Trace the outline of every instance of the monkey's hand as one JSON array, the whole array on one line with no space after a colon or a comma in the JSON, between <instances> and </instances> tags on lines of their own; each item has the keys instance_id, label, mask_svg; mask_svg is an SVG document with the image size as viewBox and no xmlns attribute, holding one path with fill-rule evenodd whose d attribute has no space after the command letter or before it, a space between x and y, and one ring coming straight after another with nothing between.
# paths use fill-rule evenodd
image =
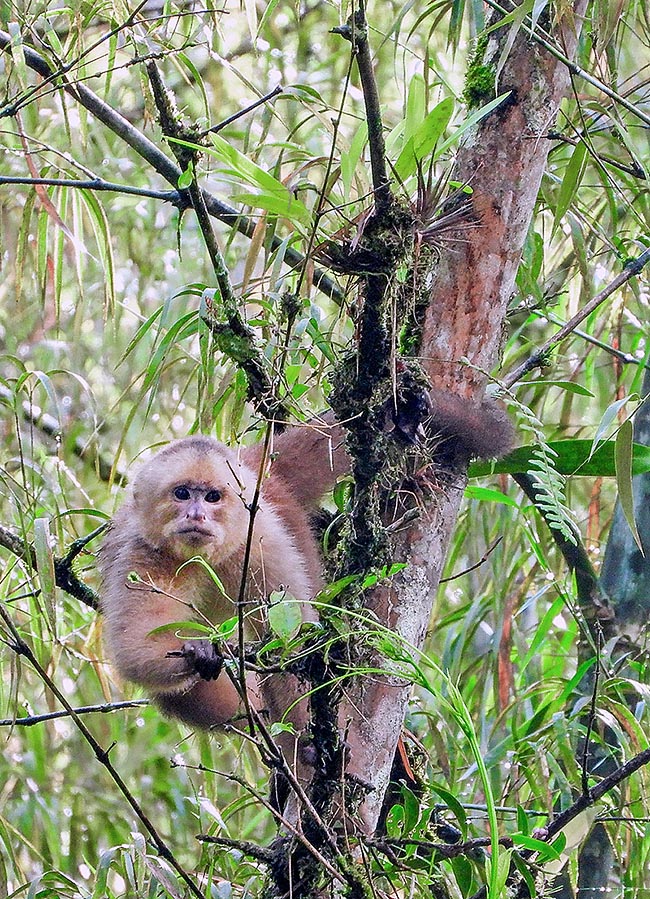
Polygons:
<instances>
[{"instance_id":1,"label":"monkey's hand","mask_svg":"<svg viewBox=\"0 0 650 899\"><path fill-rule=\"evenodd\" d=\"M208 640L185 641L178 655L184 657L192 669L205 681L217 680L224 666L224 658L215 644Z\"/></svg>"}]
</instances>

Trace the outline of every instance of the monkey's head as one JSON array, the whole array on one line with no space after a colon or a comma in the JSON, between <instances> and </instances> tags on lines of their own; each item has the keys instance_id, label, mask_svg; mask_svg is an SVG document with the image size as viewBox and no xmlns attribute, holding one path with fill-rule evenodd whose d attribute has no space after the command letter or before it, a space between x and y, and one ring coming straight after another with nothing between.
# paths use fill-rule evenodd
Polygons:
<instances>
[{"instance_id":1,"label":"monkey's head","mask_svg":"<svg viewBox=\"0 0 650 899\"><path fill-rule=\"evenodd\" d=\"M217 564L230 556L245 544L250 516L246 504L252 500L255 483L254 474L239 462L235 453L212 438L197 436L175 441L154 456L138 473L133 486L133 501L143 536L152 545L184 561L199 554L211 563Z\"/></svg>"}]
</instances>

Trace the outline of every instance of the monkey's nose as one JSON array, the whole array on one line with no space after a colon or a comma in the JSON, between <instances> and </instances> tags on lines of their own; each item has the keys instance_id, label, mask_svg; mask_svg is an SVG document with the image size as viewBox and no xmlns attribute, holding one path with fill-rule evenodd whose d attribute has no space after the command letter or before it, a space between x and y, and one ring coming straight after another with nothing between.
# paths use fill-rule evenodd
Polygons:
<instances>
[{"instance_id":1,"label":"monkey's nose","mask_svg":"<svg viewBox=\"0 0 650 899\"><path fill-rule=\"evenodd\" d=\"M201 507L197 504L192 504L188 509L186 514L186 518L191 521L202 522L206 520L206 516L204 512Z\"/></svg>"}]
</instances>

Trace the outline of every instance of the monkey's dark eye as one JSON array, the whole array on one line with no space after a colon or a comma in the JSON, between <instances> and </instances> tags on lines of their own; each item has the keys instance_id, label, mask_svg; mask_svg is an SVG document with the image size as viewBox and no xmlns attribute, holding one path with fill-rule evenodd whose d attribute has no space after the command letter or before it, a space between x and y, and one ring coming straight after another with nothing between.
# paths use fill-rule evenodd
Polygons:
<instances>
[{"instance_id":1,"label":"monkey's dark eye","mask_svg":"<svg viewBox=\"0 0 650 899\"><path fill-rule=\"evenodd\" d=\"M205 501L209 503L218 503L221 499L221 491L214 489L208 491L205 495Z\"/></svg>"},{"instance_id":2,"label":"monkey's dark eye","mask_svg":"<svg viewBox=\"0 0 650 899\"><path fill-rule=\"evenodd\" d=\"M180 501L185 501L190 499L190 492L188 488L184 486L180 486L175 488L173 492L173 496Z\"/></svg>"}]
</instances>

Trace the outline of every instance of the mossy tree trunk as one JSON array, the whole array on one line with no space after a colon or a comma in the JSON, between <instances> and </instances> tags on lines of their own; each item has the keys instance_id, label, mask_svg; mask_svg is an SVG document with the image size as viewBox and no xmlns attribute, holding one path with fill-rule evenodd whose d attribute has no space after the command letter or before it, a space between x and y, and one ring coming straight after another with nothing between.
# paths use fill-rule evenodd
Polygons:
<instances>
[{"instance_id":1,"label":"mossy tree trunk","mask_svg":"<svg viewBox=\"0 0 650 899\"><path fill-rule=\"evenodd\" d=\"M495 85L494 75L509 28L494 31L478 48L483 58L475 59L468 75L480 78L481 97L475 98L480 105L495 95L508 94L507 99L469 134L458 154L451 179L471 186L473 226L446 233L445 247L431 275L432 286L422 326L420 362L435 388L445 389L480 406L490 372L498 363L507 307L515 288L515 276L547 162L549 143L545 135L554 124L559 105L569 86L568 67L520 31ZM463 469L435 474L444 489L437 491L423 514L397 537L396 557L409 565L387 588L376 589L368 604L381 623L418 648L423 642L450 539L454 529L466 480ZM376 826L410 692L399 680L362 678L348 693L340 711L340 724L351 750L347 772L359 777L370 789L361 809L364 827L371 834ZM570 60L575 53L586 3L579 0L573 8L563 7L553 28L556 40Z\"/></svg>"}]
</instances>

